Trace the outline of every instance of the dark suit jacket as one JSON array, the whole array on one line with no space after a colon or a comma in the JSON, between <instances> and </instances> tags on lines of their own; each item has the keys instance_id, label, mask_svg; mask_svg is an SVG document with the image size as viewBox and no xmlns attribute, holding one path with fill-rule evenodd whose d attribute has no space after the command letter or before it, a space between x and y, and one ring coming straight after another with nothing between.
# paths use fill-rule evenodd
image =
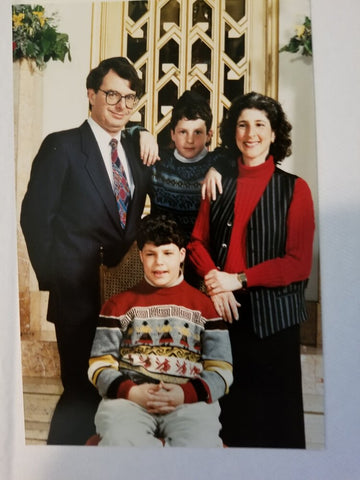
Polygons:
<instances>
[{"instance_id":1,"label":"dark suit jacket","mask_svg":"<svg viewBox=\"0 0 360 480\"><path fill-rule=\"evenodd\" d=\"M99 148L88 122L86 120L79 128L53 133L47 136L34 160L27 191L22 204L21 217L21 225L26 241L30 259L38 279L40 290L50 290L48 320L55 322L80 322L92 315L95 323L100 309L98 275L100 245L104 250L104 263L110 266L119 262L135 238L136 229L143 210L150 177L150 169L144 166L140 160L138 131L124 131L122 138L122 144L126 152L131 168L135 186L134 195L130 204L125 231L121 228L115 198Z\"/></svg>"}]
</instances>

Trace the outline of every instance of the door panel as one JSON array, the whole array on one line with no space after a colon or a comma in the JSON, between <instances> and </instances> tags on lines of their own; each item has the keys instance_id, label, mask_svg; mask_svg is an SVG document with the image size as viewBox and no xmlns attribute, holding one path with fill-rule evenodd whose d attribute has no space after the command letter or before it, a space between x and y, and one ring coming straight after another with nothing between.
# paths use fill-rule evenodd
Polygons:
<instances>
[{"instance_id":1,"label":"door panel","mask_svg":"<svg viewBox=\"0 0 360 480\"><path fill-rule=\"evenodd\" d=\"M278 21L278 0L171 0L149 1L107 2L93 4L92 68L102 59L111 56L126 56L133 64L142 77L145 91L131 120L141 123L157 137L160 145L167 145L170 141L169 124L172 108L177 99L187 89L195 90L209 100L214 115L212 148L219 143L218 128L225 111L235 96L253 90L277 97Z\"/></svg>"}]
</instances>

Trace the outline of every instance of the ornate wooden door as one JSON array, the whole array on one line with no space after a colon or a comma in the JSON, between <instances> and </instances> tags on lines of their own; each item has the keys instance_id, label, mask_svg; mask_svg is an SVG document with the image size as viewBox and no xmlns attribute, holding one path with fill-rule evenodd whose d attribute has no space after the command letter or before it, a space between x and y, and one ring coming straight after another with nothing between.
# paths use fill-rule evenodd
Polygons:
<instances>
[{"instance_id":1,"label":"ornate wooden door","mask_svg":"<svg viewBox=\"0 0 360 480\"><path fill-rule=\"evenodd\" d=\"M218 143L218 126L223 116L224 110L228 108L233 98L239 94L254 90L277 97L277 69L278 47L277 36L278 14L278 0L162 0L156 1L130 0L119 2L106 2L93 5L92 68L103 58L120 55L127 57L141 75L145 86L145 92L132 119L139 122L156 135L160 144L165 146L169 141L169 124L172 107L179 96L187 89L196 90L209 100L214 115L212 148Z\"/></svg>"}]
</instances>

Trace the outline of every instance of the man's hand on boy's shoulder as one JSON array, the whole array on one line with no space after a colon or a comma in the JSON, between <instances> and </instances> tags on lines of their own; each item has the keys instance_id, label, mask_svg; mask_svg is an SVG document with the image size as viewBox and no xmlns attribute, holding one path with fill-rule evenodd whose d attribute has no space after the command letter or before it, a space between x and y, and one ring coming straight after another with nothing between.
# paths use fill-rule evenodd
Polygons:
<instances>
[{"instance_id":1,"label":"man's hand on boy's shoulder","mask_svg":"<svg viewBox=\"0 0 360 480\"><path fill-rule=\"evenodd\" d=\"M160 159L159 154L159 148L156 140L154 136L149 132L143 129L140 133L140 156L145 166L151 166L156 163Z\"/></svg>"}]
</instances>

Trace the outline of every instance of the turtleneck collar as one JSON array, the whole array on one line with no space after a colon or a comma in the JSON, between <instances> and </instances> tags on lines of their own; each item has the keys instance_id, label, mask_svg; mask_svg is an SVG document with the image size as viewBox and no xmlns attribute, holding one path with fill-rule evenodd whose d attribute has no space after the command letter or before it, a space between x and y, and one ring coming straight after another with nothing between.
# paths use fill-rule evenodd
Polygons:
<instances>
[{"instance_id":1,"label":"turtleneck collar","mask_svg":"<svg viewBox=\"0 0 360 480\"><path fill-rule=\"evenodd\" d=\"M208 151L208 150L205 146L204 148L199 154L194 157L190 159L186 158L180 154L176 148L175 147L174 154L175 158L179 161L183 163L194 163L198 162L204 158L207 155Z\"/></svg>"},{"instance_id":2,"label":"turtleneck collar","mask_svg":"<svg viewBox=\"0 0 360 480\"><path fill-rule=\"evenodd\" d=\"M150 285L155 288L170 288L179 285L184 279L184 277L182 272L181 270L179 276L172 284L165 287L159 287L151 282L144 274L144 277L145 281Z\"/></svg>"},{"instance_id":3,"label":"turtleneck collar","mask_svg":"<svg viewBox=\"0 0 360 480\"><path fill-rule=\"evenodd\" d=\"M269 155L264 163L256 166L247 166L243 164L240 156L238 159L238 165L239 177L250 177L255 178L264 175L273 173L275 169L275 165L273 160L273 156Z\"/></svg>"}]
</instances>

